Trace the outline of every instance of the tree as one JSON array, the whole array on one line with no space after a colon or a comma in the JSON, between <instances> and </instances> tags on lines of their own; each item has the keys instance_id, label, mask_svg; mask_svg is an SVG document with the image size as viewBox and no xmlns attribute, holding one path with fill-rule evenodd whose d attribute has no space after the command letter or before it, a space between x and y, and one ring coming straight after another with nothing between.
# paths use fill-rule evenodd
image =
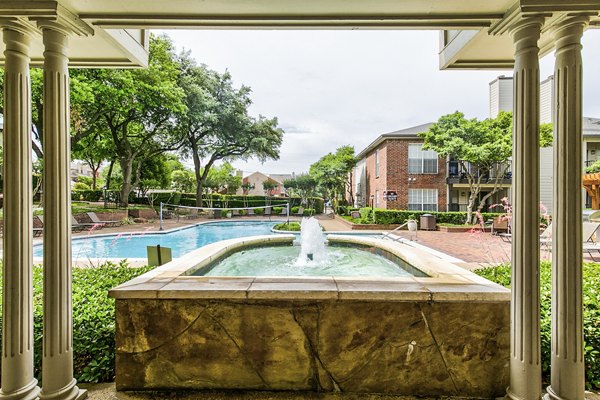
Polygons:
<instances>
[{"instance_id":1,"label":"tree","mask_svg":"<svg viewBox=\"0 0 600 400\"><path fill-rule=\"evenodd\" d=\"M277 182L270 178L266 180L262 182L262 184L265 195L265 201L266 205L270 205L270 197L271 197L274 190L279 186Z\"/></svg>"},{"instance_id":2,"label":"tree","mask_svg":"<svg viewBox=\"0 0 600 400\"><path fill-rule=\"evenodd\" d=\"M277 127L277 118L269 119L260 116L257 120L248 115L247 108L251 104L249 87L243 86L236 90L228 73L221 75L195 63L186 53L181 56L182 74L179 85L184 88L187 112L181 115L179 125L186 142L181 151L184 156L192 156L196 178L196 205L201 207L202 201L203 189L206 184L209 172L215 163L221 160L227 160L257 158L262 161L279 158L279 151L282 141L283 131Z\"/></svg>"},{"instance_id":3,"label":"tree","mask_svg":"<svg viewBox=\"0 0 600 400\"><path fill-rule=\"evenodd\" d=\"M176 116L186 110L182 100L184 93L177 83L181 68L175 58L173 44L165 37L151 36L149 62L148 68L120 70L116 69L85 70L79 78L86 81L93 89L96 98L85 113L99 116L94 125L97 130L106 131L112 141L123 178L120 194L120 206L127 206L129 194L142 181L142 167L145 161L165 152L178 149L182 143L182 139L175 128Z\"/></svg>"},{"instance_id":4,"label":"tree","mask_svg":"<svg viewBox=\"0 0 600 400\"><path fill-rule=\"evenodd\" d=\"M318 161L310 166L310 174L316 181L324 196L332 200L334 211L339 201L345 193L349 193L351 202L353 202L353 196L351 176L351 172L356 164L356 159L354 155L354 147L347 145L337 149L335 153L330 153L324 156Z\"/></svg>"},{"instance_id":5,"label":"tree","mask_svg":"<svg viewBox=\"0 0 600 400\"><path fill-rule=\"evenodd\" d=\"M301 199L301 204L308 206L310 206L309 199L316 194L316 186L317 184L315 178L308 174L302 174L304 175L299 175L292 179L288 179L283 182L285 188L289 191L292 196L299 196Z\"/></svg>"},{"instance_id":6,"label":"tree","mask_svg":"<svg viewBox=\"0 0 600 400\"><path fill-rule=\"evenodd\" d=\"M195 182L194 174L193 171L186 169L182 170L174 170L171 174L171 182L173 188L178 191L183 192L189 192L193 189Z\"/></svg>"},{"instance_id":7,"label":"tree","mask_svg":"<svg viewBox=\"0 0 600 400\"><path fill-rule=\"evenodd\" d=\"M96 191L97 188L97 178L101 167L104 161L114 156L114 148L111 140L105 133L99 132L95 132L82 138L73 145L72 152L73 158L81 160L92 169L92 177L91 188Z\"/></svg>"},{"instance_id":8,"label":"tree","mask_svg":"<svg viewBox=\"0 0 600 400\"><path fill-rule=\"evenodd\" d=\"M484 197L480 199L477 208L480 212L488 198L500 190L502 182L510 165L508 161L512 154L512 112L500 112L496 118L479 121L475 119L466 119L463 113L457 112L443 116L426 131L418 134L424 141L424 148L434 150L441 157L452 157L458 162L461 173L467 179L470 191L467 209L467 223L471 223L472 217L483 183L490 183L489 176L493 175L492 181L493 187ZM540 145L544 147L550 145L552 141L552 128L550 124L543 124L540 128ZM495 174L489 174L493 169Z\"/></svg>"}]
</instances>

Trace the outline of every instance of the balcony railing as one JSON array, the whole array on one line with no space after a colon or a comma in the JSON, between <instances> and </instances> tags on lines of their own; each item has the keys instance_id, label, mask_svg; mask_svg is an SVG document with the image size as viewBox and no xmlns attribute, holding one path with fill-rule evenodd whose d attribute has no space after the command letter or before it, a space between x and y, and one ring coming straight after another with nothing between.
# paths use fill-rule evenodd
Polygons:
<instances>
[{"instance_id":1,"label":"balcony railing","mask_svg":"<svg viewBox=\"0 0 600 400\"><path fill-rule=\"evenodd\" d=\"M503 163L498 163L484 173L481 180L481 183L488 184L494 184L496 181L500 184L512 184L512 174L510 165ZM463 172L458 161L448 161L448 171L447 184L468 184L467 174ZM497 181L498 174L504 174L498 179ZM475 174L475 178L477 179L479 175ZM470 168L469 164L467 168Z\"/></svg>"}]
</instances>

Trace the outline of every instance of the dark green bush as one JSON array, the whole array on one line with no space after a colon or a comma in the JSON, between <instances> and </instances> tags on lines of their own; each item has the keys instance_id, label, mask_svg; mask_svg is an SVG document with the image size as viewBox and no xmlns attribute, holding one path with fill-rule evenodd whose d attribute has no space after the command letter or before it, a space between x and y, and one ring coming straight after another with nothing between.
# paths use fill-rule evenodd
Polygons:
<instances>
[{"instance_id":1,"label":"dark green bush","mask_svg":"<svg viewBox=\"0 0 600 400\"><path fill-rule=\"evenodd\" d=\"M75 378L81 382L94 382L113 381L115 373L115 300L107 296L108 290L139 275L152 269L152 267L132 268L127 265L126 260L118 264L108 262L93 268L73 268L72 272L73 280L72 290L73 308L73 349ZM42 289L43 279L41 266L35 266L33 279L34 283L34 363L36 378L41 380L42 334L43 309L42 298ZM0 282L2 277L2 272L0 268Z\"/></svg>"},{"instance_id":2,"label":"dark green bush","mask_svg":"<svg viewBox=\"0 0 600 400\"><path fill-rule=\"evenodd\" d=\"M72 201L80 201L80 200L93 202L97 202L102 198L103 192L102 190L71 190L71 197Z\"/></svg>"},{"instance_id":3,"label":"dark green bush","mask_svg":"<svg viewBox=\"0 0 600 400\"><path fill-rule=\"evenodd\" d=\"M592 263L585 263L583 267L583 289L585 361L586 385L589 389L600 389L600 289L600 264ZM551 267L550 262L542 262L540 272L541 310L541 334L542 370L545 380L549 382L550 372L551 340ZM505 287L510 288L511 280L511 268L509 264L480 269L474 272Z\"/></svg>"}]
</instances>

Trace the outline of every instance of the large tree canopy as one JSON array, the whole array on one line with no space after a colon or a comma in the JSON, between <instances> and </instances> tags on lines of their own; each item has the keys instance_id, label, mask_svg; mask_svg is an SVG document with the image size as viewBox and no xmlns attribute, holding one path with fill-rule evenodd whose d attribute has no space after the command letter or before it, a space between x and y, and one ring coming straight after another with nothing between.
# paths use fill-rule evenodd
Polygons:
<instances>
[{"instance_id":1,"label":"large tree canopy","mask_svg":"<svg viewBox=\"0 0 600 400\"><path fill-rule=\"evenodd\" d=\"M256 158L262 161L279 158L279 149L282 143L283 130L277 127L278 123L276 118L270 119L261 116L257 119L250 117L247 110L251 102L249 95L251 90L245 85L238 89L234 88L231 76L227 73L221 75L195 63L186 53L181 56L182 73L179 83L184 90L187 112L180 115L179 126L186 143L181 149L183 156L193 158L196 181L196 204L201 207L203 190L212 167L217 161Z\"/></svg>"},{"instance_id":2,"label":"large tree canopy","mask_svg":"<svg viewBox=\"0 0 600 400\"><path fill-rule=\"evenodd\" d=\"M443 157L451 157L459 163L461 173L468 179L470 194L467 209L467 223L471 222L473 212L476 205L480 211L486 200L501 188L501 183L510 165L508 161L512 154L512 112L500 112L496 118L480 121L476 119L466 119L463 113L457 112L443 116L426 131L419 134L424 140L424 148L433 150ZM551 124L543 124L540 128L540 146L545 147L552 144L552 129ZM483 183L490 183L484 179L492 169L495 169L493 188L480 200L478 205L475 204L481 191Z\"/></svg>"},{"instance_id":3,"label":"large tree canopy","mask_svg":"<svg viewBox=\"0 0 600 400\"><path fill-rule=\"evenodd\" d=\"M86 81L93 89L95 96L94 102L81 114L84 121L93 121L96 131L106 134L112 142L117 160L121 168L123 179L120 196L121 205L126 206L132 189L140 184L142 177L142 167L145 160L170 150L177 150L183 141L175 127L177 116L186 110L183 100L184 94L178 83L180 67L176 59L172 43L165 37L152 36L150 42L149 67L142 69L103 69L83 71L79 78Z\"/></svg>"}]
</instances>

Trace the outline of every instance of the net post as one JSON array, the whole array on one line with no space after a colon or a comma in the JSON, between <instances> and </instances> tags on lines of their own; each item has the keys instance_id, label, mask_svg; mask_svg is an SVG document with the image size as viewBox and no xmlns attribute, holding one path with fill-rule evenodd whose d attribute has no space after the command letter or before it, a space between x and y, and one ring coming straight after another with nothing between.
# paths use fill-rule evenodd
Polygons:
<instances>
[{"instance_id":1,"label":"net post","mask_svg":"<svg viewBox=\"0 0 600 400\"><path fill-rule=\"evenodd\" d=\"M159 231L162 231L163 229L163 204L164 203L160 202L160 206L159 221Z\"/></svg>"},{"instance_id":2,"label":"net post","mask_svg":"<svg viewBox=\"0 0 600 400\"><path fill-rule=\"evenodd\" d=\"M290 202L286 203L286 210L287 222L288 227L290 222L290 220L289 222L290 212L290 203L288 203Z\"/></svg>"}]
</instances>

